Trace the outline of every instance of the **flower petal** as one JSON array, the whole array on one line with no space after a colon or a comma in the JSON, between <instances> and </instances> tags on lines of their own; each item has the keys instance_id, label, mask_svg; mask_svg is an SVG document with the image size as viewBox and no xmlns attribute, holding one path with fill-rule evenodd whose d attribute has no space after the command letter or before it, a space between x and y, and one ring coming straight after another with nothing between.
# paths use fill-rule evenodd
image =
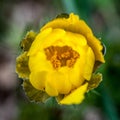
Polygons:
<instances>
[{"instance_id":1,"label":"flower petal","mask_svg":"<svg viewBox=\"0 0 120 120\"><path fill-rule=\"evenodd\" d=\"M62 29L56 29L48 28L38 34L36 37L36 38L33 43L28 53L28 56L33 55L39 51L41 51L45 48L50 46L54 44L55 46L56 41L58 45L59 41L61 44L61 40L60 40L64 35L66 32Z\"/></svg>"},{"instance_id":2,"label":"flower petal","mask_svg":"<svg viewBox=\"0 0 120 120\"><path fill-rule=\"evenodd\" d=\"M76 89L66 96L60 101L60 104L68 104L66 105L75 104L79 104L83 101L84 97L84 95L87 90L88 83L85 83L85 84Z\"/></svg>"},{"instance_id":3,"label":"flower petal","mask_svg":"<svg viewBox=\"0 0 120 120\"><path fill-rule=\"evenodd\" d=\"M29 51L28 52L28 56L36 54L38 50L39 50L41 45L44 41L47 36L52 32L52 28L49 28L39 33L36 37L31 46Z\"/></svg>"},{"instance_id":4,"label":"flower petal","mask_svg":"<svg viewBox=\"0 0 120 120\"><path fill-rule=\"evenodd\" d=\"M48 70L52 69L52 64L51 66L50 61L47 60L45 55L44 51L42 52L38 52L34 55L29 57L29 67L31 72L34 71L32 72L45 71L50 71Z\"/></svg>"},{"instance_id":5,"label":"flower petal","mask_svg":"<svg viewBox=\"0 0 120 120\"><path fill-rule=\"evenodd\" d=\"M58 92L57 87L56 89L54 83L55 82L51 83L53 81L47 80L45 86L45 90L49 96L58 96L59 93Z\"/></svg>"},{"instance_id":6,"label":"flower petal","mask_svg":"<svg viewBox=\"0 0 120 120\"><path fill-rule=\"evenodd\" d=\"M87 52L86 55L86 62L84 67L84 71L83 75L86 80L90 80L92 74L95 61L95 57L93 52L91 48L89 47Z\"/></svg>"},{"instance_id":7,"label":"flower petal","mask_svg":"<svg viewBox=\"0 0 120 120\"><path fill-rule=\"evenodd\" d=\"M42 31L47 28L52 27L53 29L57 28L61 28L67 31L70 31L74 33L79 33L83 35L86 35L88 33L92 34L92 32L90 28L88 26L84 21L79 19L78 15L74 15L72 12L69 16L69 18L57 18L51 21L44 26L42 27L41 31Z\"/></svg>"},{"instance_id":8,"label":"flower petal","mask_svg":"<svg viewBox=\"0 0 120 120\"><path fill-rule=\"evenodd\" d=\"M95 55L95 60L98 61L102 62L103 64L105 62L103 53L102 52L102 51L104 48L99 40L91 34L87 34L88 45L92 48Z\"/></svg>"},{"instance_id":9,"label":"flower petal","mask_svg":"<svg viewBox=\"0 0 120 120\"><path fill-rule=\"evenodd\" d=\"M42 71L38 72L32 72L30 75L30 81L33 86L37 89L40 90L44 90L45 85L46 77L47 72L45 71Z\"/></svg>"},{"instance_id":10,"label":"flower petal","mask_svg":"<svg viewBox=\"0 0 120 120\"><path fill-rule=\"evenodd\" d=\"M56 88L56 91L58 91L58 93L60 93L60 94L68 94L70 92L71 89L71 83L69 81L68 77L69 77L68 73L64 73L64 70L62 72L59 72L59 71L53 71L54 72L48 73L48 75L47 75L47 81L46 82L47 83L47 86L46 87L49 87L49 89L50 91L47 90L48 94L51 94L52 96L54 96L54 93L51 93L52 90L50 90L50 89L53 89ZM48 84L48 83L50 83ZM48 86L48 85L50 85ZM50 86L50 87L49 86Z\"/></svg>"},{"instance_id":11,"label":"flower petal","mask_svg":"<svg viewBox=\"0 0 120 120\"><path fill-rule=\"evenodd\" d=\"M61 43L63 45L63 41L61 41L62 38L64 38L64 35L65 35L66 31L62 29L57 28L57 29L52 29L52 31L51 34L50 34L46 37L46 39L44 39L44 43L43 44L41 44L41 47L44 48L54 45L55 46L55 45L58 45L61 46ZM43 46L43 47L42 46Z\"/></svg>"},{"instance_id":12,"label":"flower petal","mask_svg":"<svg viewBox=\"0 0 120 120\"><path fill-rule=\"evenodd\" d=\"M84 76L83 76L86 63L86 59L87 59L86 55L88 48L88 46L83 46L85 47L80 47L78 50L78 51L80 55L80 56L77 60L73 68L70 68L69 73L70 78L69 76L69 78L74 88L75 85L75 88L80 86L84 81Z\"/></svg>"},{"instance_id":13,"label":"flower petal","mask_svg":"<svg viewBox=\"0 0 120 120\"><path fill-rule=\"evenodd\" d=\"M66 36L62 36L64 37L60 39L65 43L63 44L73 47L71 48L77 51L78 51L80 47L83 47L87 45L87 41L85 37L83 35L76 33L69 32L67 31L65 35Z\"/></svg>"}]
</instances>

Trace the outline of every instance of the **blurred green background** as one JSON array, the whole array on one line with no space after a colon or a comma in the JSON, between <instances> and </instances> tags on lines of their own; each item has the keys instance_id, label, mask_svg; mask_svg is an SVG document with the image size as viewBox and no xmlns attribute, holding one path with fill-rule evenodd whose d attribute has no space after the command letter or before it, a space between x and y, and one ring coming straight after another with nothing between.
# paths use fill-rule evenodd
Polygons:
<instances>
[{"instance_id":1,"label":"blurred green background","mask_svg":"<svg viewBox=\"0 0 120 120\"><path fill-rule=\"evenodd\" d=\"M119 114L120 112L120 50L120 1L118 0L0 0L0 120L119 120L120 118ZM19 46L21 39L25 36L26 32L30 30L39 31L40 27L53 18L58 14L63 13L69 13L73 12L79 15L82 20L83 18L86 22L92 29L96 37L100 38L105 45L107 51L105 56L106 62L98 71L103 72L103 81L98 88L86 94L86 98L82 104L78 105L64 106L60 106L55 102L54 97L45 104L36 103L32 103L27 99L21 86L22 80L18 78L15 72L15 58L19 55L20 51L20 46Z\"/></svg>"}]
</instances>

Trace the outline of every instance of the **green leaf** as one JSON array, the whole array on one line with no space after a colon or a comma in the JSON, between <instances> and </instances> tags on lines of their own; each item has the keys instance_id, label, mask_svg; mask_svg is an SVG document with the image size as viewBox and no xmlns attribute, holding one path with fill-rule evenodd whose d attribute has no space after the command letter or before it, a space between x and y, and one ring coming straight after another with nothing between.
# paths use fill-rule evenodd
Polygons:
<instances>
[{"instance_id":1,"label":"green leaf","mask_svg":"<svg viewBox=\"0 0 120 120\"><path fill-rule=\"evenodd\" d=\"M35 102L45 102L45 100L46 100L50 97L43 91L41 91L34 88L29 81L30 80L24 80L23 83L23 85L22 85L25 92L25 93L29 99L30 101Z\"/></svg>"},{"instance_id":2,"label":"green leaf","mask_svg":"<svg viewBox=\"0 0 120 120\"><path fill-rule=\"evenodd\" d=\"M98 73L97 74L93 74L89 82L88 83L88 89L87 87L88 91L97 87L98 87L98 86L102 80L102 74Z\"/></svg>"},{"instance_id":3,"label":"green leaf","mask_svg":"<svg viewBox=\"0 0 120 120\"><path fill-rule=\"evenodd\" d=\"M31 31L30 31L26 34L25 38L21 41L21 47L24 51L28 51L31 46L31 45L35 38L37 34L35 32Z\"/></svg>"}]
</instances>

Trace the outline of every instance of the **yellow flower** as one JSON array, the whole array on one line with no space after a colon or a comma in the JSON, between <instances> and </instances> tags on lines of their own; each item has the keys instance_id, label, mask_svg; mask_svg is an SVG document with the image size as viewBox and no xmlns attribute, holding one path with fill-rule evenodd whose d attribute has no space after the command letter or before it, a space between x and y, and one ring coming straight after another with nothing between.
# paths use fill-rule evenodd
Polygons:
<instances>
[{"instance_id":1,"label":"yellow flower","mask_svg":"<svg viewBox=\"0 0 120 120\"><path fill-rule=\"evenodd\" d=\"M95 71L96 67L105 62L103 53L102 52L104 48L103 47L101 43L93 34L91 30L83 20L79 19L79 17L72 13L68 15L62 17L60 16L53 20L49 22L44 26L42 27L40 31L37 35L32 32L28 33L26 39L25 38L23 43L22 41L22 46L25 52L20 56L17 58L17 63L16 70L20 77L24 78L29 80L33 87L38 90L48 94L48 96L52 96L56 97L56 98L60 104L77 104L81 103L84 98L84 94L89 90L94 88L98 86L98 85L101 80L101 74L93 75L94 70ZM23 70L24 66L23 62L26 61L26 57L28 61L27 61L25 65L29 67L29 72L25 69L26 71ZM28 40L29 36L33 36L29 38L33 39L32 40ZM21 67L23 68L22 70L21 72ZM93 79L96 78L98 79Z\"/></svg>"}]
</instances>

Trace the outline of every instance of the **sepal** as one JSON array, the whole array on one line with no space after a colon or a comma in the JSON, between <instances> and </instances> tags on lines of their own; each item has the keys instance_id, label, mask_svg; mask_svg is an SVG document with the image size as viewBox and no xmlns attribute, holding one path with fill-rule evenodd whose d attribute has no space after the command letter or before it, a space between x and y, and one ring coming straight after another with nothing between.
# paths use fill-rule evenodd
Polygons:
<instances>
[{"instance_id":1,"label":"sepal","mask_svg":"<svg viewBox=\"0 0 120 120\"><path fill-rule=\"evenodd\" d=\"M88 83L88 88L87 89L88 91L93 89L97 87L98 87L98 86L102 80L102 74L100 73L96 73L98 74L92 74L92 76L89 82Z\"/></svg>"},{"instance_id":2,"label":"sepal","mask_svg":"<svg viewBox=\"0 0 120 120\"><path fill-rule=\"evenodd\" d=\"M58 14L56 18L69 18L69 14L65 13L61 13L63 14Z\"/></svg>"},{"instance_id":3,"label":"sepal","mask_svg":"<svg viewBox=\"0 0 120 120\"><path fill-rule=\"evenodd\" d=\"M17 57L16 62L16 73L18 73L19 77L24 79L28 79L30 72L28 65L29 56L28 58L27 53L28 52L24 52L19 56Z\"/></svg>"},{"instance_id":4,"label":"sepal","mask_svg":"<svg viewBox=\"0 0 120 120\"><path fill-rule=\"evenodd\" d=\"M50 97L43 91L41 91L34 88L29 81L30 80L24 80L22 85L26 95L28 97L30 101L35 102L44 102Z\"/></svg>"},{"instance_id":5,"label":"sepal","mask_svg":"<svg viewBox=\"0 0 120 120\"><path fill-rule=\"evenodd\" d=\"M25 38L21 41L21 47L24 51L28 51L31 46L31 45L35 38L37 34L35 32L31 31L30 31L26 34Z\"/></svg>"}]
</instances>

